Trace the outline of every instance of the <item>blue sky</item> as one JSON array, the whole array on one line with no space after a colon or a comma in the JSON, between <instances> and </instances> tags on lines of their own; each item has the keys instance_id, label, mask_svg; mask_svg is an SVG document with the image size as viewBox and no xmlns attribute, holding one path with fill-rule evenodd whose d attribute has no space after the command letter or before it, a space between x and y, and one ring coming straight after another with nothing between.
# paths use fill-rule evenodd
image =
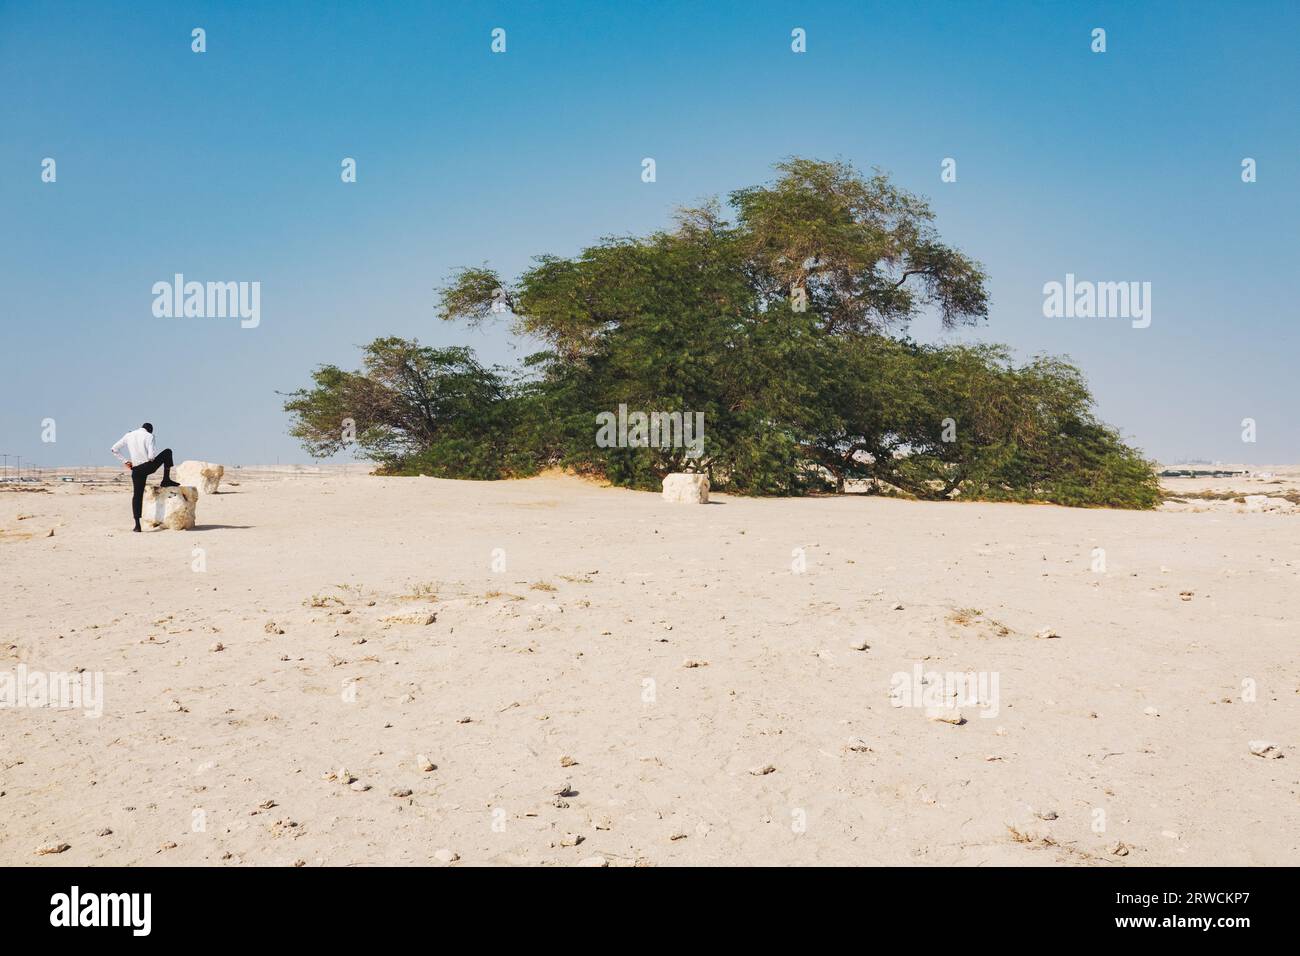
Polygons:
<instances>
[{"instance_id":1,"label":"blue sky","mask_svg":"<svg viewBox=\"0 0 1300 956\"><path fill-rule=\"evenodd\" d=\"M982 262L992 278L989 323L951 337L1009 342L1020 354L1069 354L1087 373L1102 415L1151 455L1265 463L1300 461L1294 382L1300 347L1293 290L1300 204L1300 116L1295 107L1300 4L1092 3L354 3L0 2L0 451L44 465L110 463L109 444L147 417L178 456L237 463L309 460L289 436L278 393L304 385L317 363L356 365L357 346L383 333L475 347L485 361L511 363L529 351L503 329L471 330L435 319L433 291L457 265L489 262L513 276L538 253L570 254L601 235L646 232L667 223L675 206L769 179L771 162L793 154L881 167L932 202L942 236ZM1042 286L1069 273L1088 280L1152 282L1152 326L1137 330L1121 319L1044 319ZM179 272L196 279L261 282L261 325L243 330L236 319L155 319L151 286ZM934 317L922 317L912 331L926 341L940 336ZM358 183L340 182L342 158L358 160ZM791 53L790 30L807 30L807 54ZM1107 53L1090 52L1092 28L1107 29ZM507 30L507 53L490 52L492 28ZM944 157L957 159L957 183L939 181ZM1258 443L1241 442L1242 418L1257 420ZM207 30L207 53L190 51L192 28ZM1241 182L1242 158L1257 160L1258 182ZM656 159L657 183L641 182L641 159ZM41 182L43 158L57 160L57 183ZM57 422L57 443L41 443L44 418Z\"/></svg>"}]
</instances>

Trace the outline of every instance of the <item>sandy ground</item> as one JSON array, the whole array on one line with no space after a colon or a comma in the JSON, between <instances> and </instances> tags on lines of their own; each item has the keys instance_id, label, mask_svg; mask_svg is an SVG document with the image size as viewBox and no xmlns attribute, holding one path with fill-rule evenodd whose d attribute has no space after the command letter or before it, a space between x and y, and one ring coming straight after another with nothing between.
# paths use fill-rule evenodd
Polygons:
<instances>
[{"instance_id":1,"label":"sandy ground","mask_svg":"<svg viewBox=\"0 0 1300 956\"><path fill-rule=\"evenodd\" d=\"M579 864L1300 864L1300 515L1216 510L1147 513L870 499L753 500L719 496L708 506L668 505L655 496L553 477L506 484L376 478L353 472L242 471L199 506L197 530L131 535L126 486L55 485L50 493L0 491L1 670L103 673L103 715L34 706L0 708L0 864L18 864ZM892 706L890 681L922 672L973 672L997 683L997 695L961 707L964 724L931 720L922 706ZM1287 760L1251 754L1254 740L1273 741Z\"/></svg>"}]
</instances>

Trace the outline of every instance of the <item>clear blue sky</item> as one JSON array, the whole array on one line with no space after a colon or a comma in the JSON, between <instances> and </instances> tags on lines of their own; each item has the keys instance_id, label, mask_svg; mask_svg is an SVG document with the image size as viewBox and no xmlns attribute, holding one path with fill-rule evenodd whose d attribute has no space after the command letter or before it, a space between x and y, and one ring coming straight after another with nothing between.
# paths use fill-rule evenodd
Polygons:
<instances>
[{"instance_id":1,"label":"clear blue sky","mask_svg":"<svg viewBox=\"0 0 1300 956\"><path fill-rule=\"evenodd\" d=\"M0 2L0 450L46 465L112 462L108 445L147 418L178 455L234 463L309 460L288 435L278 392L302 386L317 363L356 364L357 346L382 333L475 347L491 363L522 357L504 330L472 331L435 320L433 291L456 265L489 261L513 276L537 253L569 254L600 235L646 232L667 222L674 206L768 179L770 163L791 154L877 165L932 201L941 235L984 263L991 277L991 318L973 337L1074 357L1090 378L1102 415L1154 457L1193 456L1260 463L1300 461L1295 277L1300 206L1300 3L1083 3L474 3ZM179 271L191 279L261 281L262 319L256 330L222 319L155 319L151 286ZM1152 282L1153 324L1042 317L1042 285L1070 272L1084 279ZM1258 420L1258 444L1240 442L1241 418ZM341 158L356 157L359 182L340 182ZM792 28L807 29L808 53L790 52ZM492 28L507 29L507 53L490 53ZM191 53L191 28L207 29L207 53ZM1258 183L1241 183L1240 161L1257 159ZM940 182L942 158L957 159L958 182ZM1107 29L1107 53L1089 51L1094 26ZM655 157L659 181L642 183L640 160ZM57 420L57 444L41 444L41 421ZM42 158L57 160L57 183L41 183ZM939 335L928 316L913 327L923 340Z\"/></svg>"}]
</instances>

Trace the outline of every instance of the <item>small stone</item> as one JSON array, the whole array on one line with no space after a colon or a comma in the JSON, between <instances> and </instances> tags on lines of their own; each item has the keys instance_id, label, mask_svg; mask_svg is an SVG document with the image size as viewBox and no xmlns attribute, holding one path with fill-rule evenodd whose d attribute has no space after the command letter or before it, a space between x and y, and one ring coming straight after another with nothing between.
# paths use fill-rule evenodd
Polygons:
<instances>
[{"instance_id":1,"label":"small stone","mask_svg":"<svg viewBox=\"0 0 1300 956\"><path fill-rule=\"evenodd\" d=\"M599 868L608 867L608 861L602 856L597 855L584 858L578 862L577 866L582 867L590 867Z\"/></svg>"},{"instance_id":2,"label":"small stone","mask_svg":"<svg viewBox=\"0 0 1300 956\"><path fill-rule=\"evenodd\" d=\"M344 784L350 784L358 778L345 768L340 768L336 773L335 779Z\"/></svg>"},{"instance_id":3,"label":"small stone","mask_svg":"<svg viewBox=\"0 0 1300 956\"><path fill-rule=\"evenodd\" d=\"M849 648L858 651L864 651L868 650L870 646L866 640L862 639L856 639L849 643Z\"/></svg>"},{"instance_id":4,"label":"small stone","mask_svg":"<svg viewBox=\"0 0 1300 956\"><path fill-rule=\"evenodd\" d=\"M269 634L278 635L283 635L285 632L283 628L278 625L273 621L268 621L264 627L264 631Z\"/></svg>"},{"instance_id":5,"label":"small stone","mask_svg":"<svg viewBox=\"0 0 1300 956\"><path fill-rule=\"evenodd\" d=\"M42 846L35 851L37 855L47 855L60 854L71 848L69 843L61 842Z\"/></svg>"},{"instance_id":6,"label":"small stone","mask_svg":"<svg viewBox=\"0 0 1300 956\"><path fill-rule=\"evenodd\" d=\"M410 797L413 791L409 788L393 788L390 792L390 796L397 798L403 798Z\"/></svg>"},{"instance_id":7,"label":"small stone","mask_svg":"<svg viewBox=\"0 0 1300 956\"><path fill-rule=\"evenodd\" d=\"M1159 713L1156 707L1152 706L1148 706L1143 711L1144 715L1152 717L1160 717Z\"/></svg>"},{"instance_id":8,"label":"small stone","mask_svg":"<svg viewBox=\"0 0 1300 956\"><path fill-rule=\"evenodd\" d=\"M566 781L553 788L551 792L560 797L565 797L573 795L574 793L569 782Z\"/></svg>"},{"instance_id":9,"label":"small stone","mask_svg":"<svg viewBox=\"0 0 1300 956\"><path fill-rule=\"evenodd\" d=\"M173 699L167 704L167 709L172 712L187 712L187 708L177 699Z\"/></svg>"},{"instance_id":10,"label":"small stone","mask_svg":"<svg viewBox=\"0 0 1300 956\"><path fill-rule=\"evenodd\" d=\"M1123 857L1128 855L1130 851L1130 847L1126 844L1122 842L1118 842L1108 851L1113 855Z\"/></svg>"},{"instance_id":11,"label":"small stone","mask_svg":"<svg viewBox=\"0 0 1300 956\"><path fill-rule=\"evenodd\" d=\"M560 757L560 765L566 768L574 766L578 763L572 756L565 755Z\"/></svg>"},{"instance_id":12,"label":"small stone","mask_svg":"<svg viewBox=\"0 0 1300 956\"><path fill-rule=\"evenodd\" d=\"M669 841L677 841L688 838L688 834L684 832L679 831L675 832L669 836Z\"/></svg>"},{"instance_id":13,"label":"small stone","mask_svg":"<svg viewBox=\"0 0 1300 956\"><path fill-rule=\"evenodd\" d=\"M427 756L421 754L417 756L417 766L420 771L425 772L431 772L437 769L436 766Z\"/></svg>"},{"instance_id":14,"label":"small stone","mask_svg":"<svg viewBox=\"0 0 1300 956\"><path fill-rule=\"evenodd\" d=\"M1043 628L1036 632L1035 637L1038 639L1057 639L1062 636L1052 628Z\"/></svg>"},{"instance_id":15,"label":"small stone","mask_svg":"<svg viewBox=\"0 0 1300 956\"><path fill-rule=\"evenodd\" d=\"M220 652L224 650L224 644L220 642L216 642L210 646L210 651L215 653L216 652Z\"/></svg>"},{"instance_id":16,"label":"small stone","mask_svg":"<svg viewBox=\"0 0 1300 956\"><path fill-rule=\"evenodd\" d=\"M447 848L442 848L434 852L434 858L440 862L450 864L460 860L459 854Z\"/></svg>"},{"instance_id":17,"label":"small stone","mask_svg":"<svg viewBox=\"0 0 1300 956\"><path fill-rule=\"evenodd\" d=\"M904 605L900 602L896 602L892 605L891 609L896 611L900 611L904 610Z\"/></svg>"},{"instance_id":18,"label":"small stone","mask_svg":"<svg viewBox=\"0 0 1300 956\"><path fill-rule=\"evenodd\" d=\"M1279 745L1273 742L1264 740L1252 740L1248 745L1251 753L1256 756L1274 759L1282 758L1284 755Z\"/></svg>"},{"instance_id":19,"label":"small stone","mask_svg":"<svg viewBox=\"0 0 1300 956\"><path fill-rule=\"evenodd\" d=\"M1058 819L1058 813L1053 810L1037 812L1036 815L1039 819L1046 821L1053 821Z\"/></svg>"},{"instance_id":20,"label":"small stone","mask_svg":"<svg viewBox=\"0 0 1300 956\"><path fill-rule=\"evenodd\" d=\"M168 850L177 848L178 844L173 841L166 841L159 846L158 852L162 852Z\"/></svg>"},{"instance_id":21,"label":"small stone","mask_svg":"<svg viewBox=\"0 0 1300 956\"><path fill-rule=\"evenodd\" d=\"M469 716L463 716L457 720L457 724L467 724L472 722L473 718Z\"/></svg>"},{"instance_id":22,"label":"small stone","mask_svg":"<svg viewBox=\"0 0 1300 956\"><path fill-rule=\"evenodd\" d=\"M688 658L683 661L682 667L687 668L695 668L708 666L709 661Z\"/></svg>"},{"instance_id":23,"label":"small stone","mask_svg":"<svg viewBox=\"0 0 1300 956\"><path fill-rule=\"evenodd\" d=\"M776 767L770 764L751 767L748 772L752 775L759 776L775 773Z\"/></svg>"},{"instance_id":24,"label":"small stone","mask_svg":"<svg viewBox=\"0 0 1300 956\"><path fill-rule=\"evenodd\" d=\"M664 477L662 484L662 499L667 502L697 504L708 504L710 484L706 476L698 474L672 473Z\"/></svg>"},{"instance_id":25,"label":"small stone","mask_svg":"<svg viewBox=\"0 0 1300 956\"><path fill-rule=\"evenodd\" d=\"M966 722L964 717L959 709L952 707L935 707L933 708L927 708L926 713L927 718L932 721L941 722L959 726Z\"/></svg>"},{"instance_id":26,"label":"small stone","mask_svg":"<svg viewBox=\"0 0 1300 956\"><path fill-rule=\"evenodd\" d=\"M105 827L97 831L96 835L100 837L105 837L109 836L113 834L113 829Z\"/></svg>"},{"instance_id":27,"label":"small stone","mask_svg":"<svg viewBox=\"0 0 1300 956\"><path fill-rule=\"evenodd\" d=\"M350 784L351 789L357 792L365 792L371 789L371 785L359 781L355 781Z\"/></svg>"},{"instance_id":28,"label":"small stone","mask_svg":"<svg viewBox=\"0 0 1300 956\"><path fill-rule=\"evenodd\" d=\"M860 737L855 737L850 739L846 745L846 749L852 752L859 753L870 753L871 749L866 740Z\"/></svg>"},{"instance_id":29,"label":"small stone","mask_svg":"<svg viewBox=\"0 0 1300 956\"><path fill-rule=\"evenodd\" d=\"M565 847L573 847L578 845L585 839L580 834L570 833L560 839L560 846Z\"/></svg>"}]
</instances>

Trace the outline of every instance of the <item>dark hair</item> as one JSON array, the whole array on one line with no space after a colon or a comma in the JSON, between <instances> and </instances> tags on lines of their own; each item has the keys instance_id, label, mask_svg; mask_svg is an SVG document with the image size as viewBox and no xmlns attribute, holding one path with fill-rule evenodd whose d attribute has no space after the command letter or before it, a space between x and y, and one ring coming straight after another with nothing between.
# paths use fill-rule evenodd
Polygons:
<instances>
[{"instance_id":1,"label":"dark hair","mask_svg":"<svg viewBox=\"0 0 1300 956\"><path fill-rule=\"evenodd\" d=\"M147 422L142 425L142 428L152 434L153 430L153 425Z\"/></svg>"}]
</instances>

